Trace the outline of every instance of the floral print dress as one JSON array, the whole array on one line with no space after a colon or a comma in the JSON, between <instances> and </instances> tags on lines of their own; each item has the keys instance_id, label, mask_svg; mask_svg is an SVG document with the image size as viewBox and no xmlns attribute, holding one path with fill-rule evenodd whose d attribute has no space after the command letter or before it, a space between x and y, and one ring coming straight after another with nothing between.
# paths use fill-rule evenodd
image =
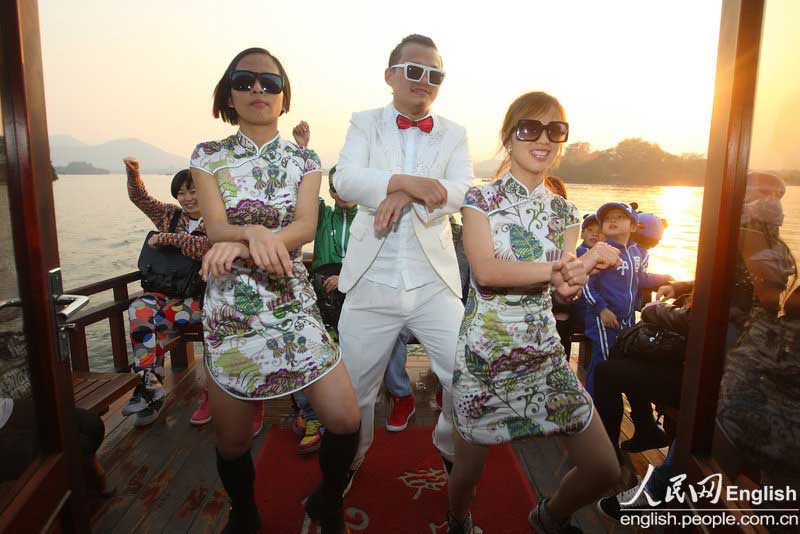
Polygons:
<instances>
[{"instance_id":1,"label":"floral print dress","mask_svg":"<svg viewBox=\"0 0 800 534\"><path fill-rule=\"evenodd\" d=\"M236 261L230 274L209 279L203 309L205 341L205 361L211 377L232 396L245 399L267 399L282 396L304 388L332 370L340 359L338 348L326 332L318 312L315 295L302 260L302 251L298 249L290 251L293 264L293 277L279 277L255 268L250 262ZM216 176L230 224L260 224L276 232L289 225L295 218L298 188L305 174L320 170L320 160L314 151L302 148L277 136L260 147L240 132L219 142L200 143L193 152L191 166Z\"/></svg>"},{"instance_id":2,"label":"floral print dress","mask_svg":"<svg viewBox=\"0 0 800 534\"><path fill-rule=\"evenodd\" d=\"M465 316L460 331L453 382L456 427L467 442L490 445L536 436L545 436L580 432L588 426L593 410L592 401L568 366L553 316L549 282L525 289L481 287L472 278L465 308ZM496 258L509 261L543 262L559 260L564 245L566 229L580 224L578 211L573 204L550 192L542 183L531 192L509 172L491 185L470 188L465 197L464 207L479 211L488 217Z\"/></svg>"}]
</instances>

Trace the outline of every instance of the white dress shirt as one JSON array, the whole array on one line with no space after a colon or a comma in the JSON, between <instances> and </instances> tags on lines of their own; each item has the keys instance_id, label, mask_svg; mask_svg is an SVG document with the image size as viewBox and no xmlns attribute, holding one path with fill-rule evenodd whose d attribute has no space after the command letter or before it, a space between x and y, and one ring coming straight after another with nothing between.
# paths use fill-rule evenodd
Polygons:
<instances>
[{"instance_id":1,"label":"white dress shirt","mask_svg":"<svg viewBox=\"0 0 800 534\"><path fill-rule=\"evenodd\" d=\"M430 264L416 235L411 217L413 210L411 204L405 207L397 224L389 231L381 248L373 263L364 275L369 280L395 288L410 290L415 289L439 280L439 276ZM428 135L415 126L403 130L399 130L403 152L403 174L416 175L417 161L417 150L419 143L423 141L422 136Z\"/></svg>"}]
</instances>

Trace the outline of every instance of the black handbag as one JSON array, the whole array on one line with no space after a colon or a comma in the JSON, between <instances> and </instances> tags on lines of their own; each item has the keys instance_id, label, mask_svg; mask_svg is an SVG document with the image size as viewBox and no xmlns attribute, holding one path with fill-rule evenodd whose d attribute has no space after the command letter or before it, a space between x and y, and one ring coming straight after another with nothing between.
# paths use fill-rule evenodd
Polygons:
<instances>
[{"instance_id":1,"label":"black handbag","mask_svg":"<svg viewBox=\"0 0 800 534\"><path fill-rule=\"evenodd\" d=\"M138 267L141 273L141 284L143 289L148 292L156 292L177 298L201 298L205 290L205 285L199 273L202 263L182 254L179 248L172 246L159 246L155 248L149 246L148 241L158 231L152 231L147 234L138 261ZM179 208L173 216L170 223L169 232L174 233L182 212Z\"/></svg>"},{"instance_id":2,"label":"black handbag","mask_svg":"<svg viewBox=\"0 0 800 534\"><path fill-rule=\"evenodd\" d=\"M609 354L609 359L636 359L657 362L670 361L677 364L682 364L685 358L687 340L685 336L659 327L655 325L642 321L631 327L623 330L619 333Z\"/></svg>"}]
</instances>

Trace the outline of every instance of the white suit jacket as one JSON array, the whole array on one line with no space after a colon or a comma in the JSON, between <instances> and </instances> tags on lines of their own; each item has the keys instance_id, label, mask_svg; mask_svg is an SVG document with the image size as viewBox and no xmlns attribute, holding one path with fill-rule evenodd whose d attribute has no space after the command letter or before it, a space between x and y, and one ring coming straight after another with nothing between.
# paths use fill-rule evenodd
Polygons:
<instances>
[{"instance_id":1,"label":"white suit jacket","mask_svg":"<svg viewBox=\"0 0 800 534\"><path fill-rule=\"evenodd\" d=\"M358 212L350 228L350 238L339 280L339 291L348 292L365 273L381 249L385 238L376 234L374 227L374 214L387 195L387 188L392 174L402 174L403 158L400 133L396 125L396 112L392 104L384 108L354 113L338 162L333 181L337 192L344 200L359 204ZM412 211L407 215L412 217L416 235L427 258L435 271L457 296L461 297L461 284L448 215L460 210L466 192L472 182L473 172L464 127L434 114L434 126L430 133L421 136L417 150L417 160L414 175L438 179L447 190L447 203L430 214L423 204L414 202Z\"/></svg>"}]
</instances>

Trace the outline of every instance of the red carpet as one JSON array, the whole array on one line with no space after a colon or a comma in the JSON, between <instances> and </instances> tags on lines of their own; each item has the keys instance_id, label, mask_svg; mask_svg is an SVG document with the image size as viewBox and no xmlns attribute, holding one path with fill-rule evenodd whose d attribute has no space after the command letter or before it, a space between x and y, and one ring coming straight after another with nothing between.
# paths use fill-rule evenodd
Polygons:
<instances>
[{"instance_id":1,"label":"red carpet","mask_svg":"<svg viewBox=\"0 0 800 534\"><path fill-rule=\"evenodd\" d=\"M347 521L353 533L386 534L446 534L447 487L445 475L441 461L431 442L432 427L410 427L401 433L390 433L383 429L377 430L374 442L345 499ZM297 437L287 428L271 427L256 462L256 498L261 511L266 534L317 534L305 517L301 502L318 483L320 478L317 455L301 456L296 453ZM486 534L529 534L526 517L536 501L533 493L510 445L493 447L472 508L473 518Z\"/></svg>"}]
</instances>

